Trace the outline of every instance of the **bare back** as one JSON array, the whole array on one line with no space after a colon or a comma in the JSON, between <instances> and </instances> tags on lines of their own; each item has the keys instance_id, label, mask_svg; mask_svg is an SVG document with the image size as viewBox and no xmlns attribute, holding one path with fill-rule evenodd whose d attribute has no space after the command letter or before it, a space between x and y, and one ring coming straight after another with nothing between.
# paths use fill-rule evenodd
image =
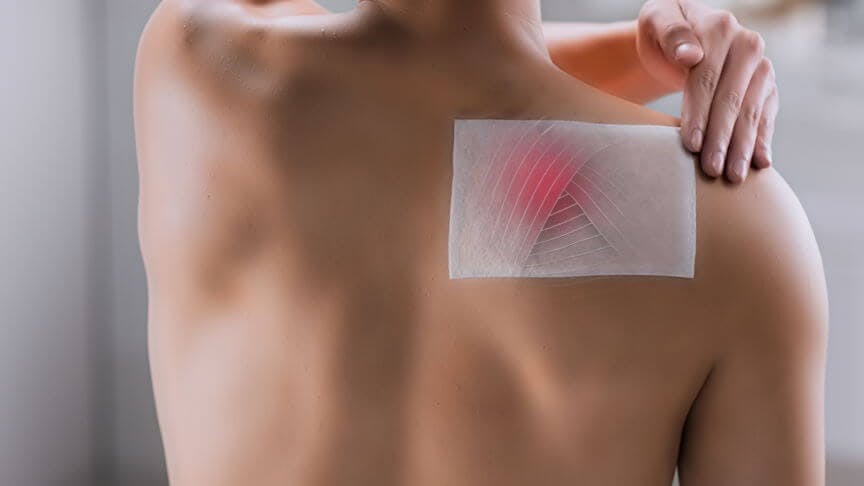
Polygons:
<instances>
[{"instance_id":1,"label":"bare back","mask_svg":"<svg viewBox=\"0 0 864 486\"><path fill-rule=\"evenodd\" d=\"M766 225L758 214L737 217L759 193L785 202L791 196L773 172L760 174L742 191L698 180L699 230L695 279L624 277L589 279L449 279L447 252L454 118L566 119L627 124L670 124L670 119L595 92L542 62L526 57L459 52L456 45L422 43L382 20L360 14L287 17L274 29L232 19L249 11L181 9L171 1L160 7L143 40L135 95L141 178L140 229L150 291L151 359L160 418L173 485L563 485L567 484L668 485L688 442L689 421L710 429L715 405L697 406L726 351L736 346L744 326L777 309L730 305L766 284L751 276L764 255L723 230L737 226L739 235L794 225L790 255L814 244L796 206L783 221ZM712 457L699 435L693 436L693 455ZM799 280L814 269L805 256ZM776 290L783 301L796 289Z\"/></svg>"}]
</instances>

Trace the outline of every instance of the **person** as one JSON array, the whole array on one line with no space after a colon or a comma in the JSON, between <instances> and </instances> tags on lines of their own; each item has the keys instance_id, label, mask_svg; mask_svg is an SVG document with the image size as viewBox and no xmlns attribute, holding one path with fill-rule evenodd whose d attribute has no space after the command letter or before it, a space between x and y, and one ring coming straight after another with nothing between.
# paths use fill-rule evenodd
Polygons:
<instances>
[{"instance_id":1,"label":"person","mask_svg":"<svg viewBox=\"0 0 864 486\"><path fill-rule=\"evenodd\" d=\"M136 73L135 110L140 180L139 229L148 283L149 342L155 395L170 479L173 485L466 485L567 484L668 485L677 467L682 485L823 485L823 373L827 327L825 284L817 246L801 205L777 172L770 168L752 172L744 185L701 176L697 180L695 278L615 277L592 279L449 279L447 254L454 119L574 120L606 124L675 125L678 121L580 82L553 65L544 42L537 0L365 0L349 13L329 14L308 0L165 0L142 36ZM688 98L693 114L710 104L707 118L684 115L684 125L706 123L704 144L723 142L706 135L710 124L734 125L741 115L714 111L714 97L729 102L723 75L697 75L696 90L713 86L717 95ZM759 116L771 113L772 81L766 76L754 93L741 97L746 147L752 142L758 167ZM692 23L715 26L725 39L741 31L727 14L706 11ZM713 52L704 32L698 36L706 60L725 57ZM581 39L615 40L587 32Z\"/></svg>"}]
</instances>

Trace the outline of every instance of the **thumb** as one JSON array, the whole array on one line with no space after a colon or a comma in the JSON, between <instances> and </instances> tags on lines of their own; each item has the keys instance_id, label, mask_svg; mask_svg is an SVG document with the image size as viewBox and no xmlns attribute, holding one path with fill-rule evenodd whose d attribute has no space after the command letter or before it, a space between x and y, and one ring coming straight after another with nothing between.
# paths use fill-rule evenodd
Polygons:
<instances>
[{"instance_id":1,"label":"thumb","mask_svg":"<svg viewBox=\"0 0 864 486\"><path fill-rule=\"evenodd\" d=\"M695 36L691 36L694 38L676 42L670 42L670 47L664 47L664 52L669 60L686 68L690 68L701 62L704 56L704 52Z\"/></svg>"},{"instance_id":2,"label":"thumb","mask_svg":"<svg viewBox=\"0 0 864 486\"><path fill-rule=\"evenodd\" d=\"M656 40L668 61L673 64L686 68L693 67L701 61L704 55L703 49L692 27L675 1L675 5L671 5L663 9L663 12L656 12L652 20Z\"/></svg>"}]
</instances>

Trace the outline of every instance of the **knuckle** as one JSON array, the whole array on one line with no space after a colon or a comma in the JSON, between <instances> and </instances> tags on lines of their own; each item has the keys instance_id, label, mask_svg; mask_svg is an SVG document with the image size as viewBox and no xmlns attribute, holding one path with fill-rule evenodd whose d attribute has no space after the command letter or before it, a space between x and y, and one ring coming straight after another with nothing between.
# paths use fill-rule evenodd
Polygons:
<instances>
[{"instance_id":1,"label":"knuckle","mask_svg":"<svg viewBox=\"0 0 864 486\"><path fill-rule=\"evenodd\" d=\"M700 87L707 92L713 92L716 88L719 78L719 71L711 67L706 67L697 74L696 79Z\"/></svg>"},{"instance_id":2,"label":"knuckle","mask_svg":"<svg viewBox=\"0 0 864 486\"><path fill-rule=\"evenodd\" d=\"M760 56L764 53L765 45L765 41L759 33L747 30L742 32L742 33L736 40L741 49L750 54Z\"/></svg>"},{"instance_id":3,"label":"knuckle","mask_svg":"<svg viewBox=\"0 0 864 486\"><path fill-rule=\"evenodd\" d=\"M734 90L730 90L723 95L722 101L726 104L727 108L733 111L737 112L740 110L742 102L742 98L741 94Z\"/></svg>"},{"instance_id":4,"label":"knuckle","mask_svg":"<svg viewBox=\"0 0 864 486\"><path fill-rule=\"evenodd\" d=\"M746 125L750 127L754 127L758 125L761 117L761 111L759 106L750 104L743 107L741 111L740 118Z\"/></svg>"},{"instance_id":5,"label":"knuckle","mask_svg":"<svg viewBox=\"0 0 864 486\"><path fill-rule=\"evenodd\" d=\"M728 11L719 11L709 14L708 23L719 32L723 34L730 34L736 27L737 29L738 22L734 15Z\"/></svg>"},{"instance_id":6,"label":"knuckle","mask_svg":"<svg viewBox=\"0 0 864 486\"><path fill-rule=\"evenodd\" d=\"M759 53L761 57L763 55L766 49L766 42L764 37L760 33L753 31L752 34L754 46Z\"/></svg>"},{"instance_id":7,"label":"knuckle","mask_svg":"<svg viewBox=\"0 0 864 486\"><path fill-rule=\"evenodd\" d=\"M776 78L775 70L772 62L767 58L763 58L760 63L761 67L764 71L769 80L773 82Z\"/></svg>"}]
</instances>

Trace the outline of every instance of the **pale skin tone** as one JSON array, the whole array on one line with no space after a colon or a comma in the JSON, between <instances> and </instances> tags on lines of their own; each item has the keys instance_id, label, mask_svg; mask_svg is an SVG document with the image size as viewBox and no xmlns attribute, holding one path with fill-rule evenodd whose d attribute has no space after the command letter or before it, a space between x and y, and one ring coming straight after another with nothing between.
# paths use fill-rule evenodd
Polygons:
<instances>
[{"instance_id":1,"label":"pale skin tone","mask_svg":"<svg viewBox=\"0 0 864 486\"><path fill-rule=\"evenodd\" d=\"M696 279L629 278L448 280L447 250L453 118L569 119L603 123L672 125L677 121L588 86L557 69L546 54L537 4L529 0L366 1L354 12L334 15L309 2L172 0L162 4L143 35L137 68L135 102L141 184L139 227L148 280L151 367L170 476L173 486L282 485L668 485L677 465L683 485L823 485L822 398L827 309L820 255L798 200L773 169L757 171L741 186L700 176L697 185Z\"/></svg>"},{"instance_id":2,"label":"pale skin tone","mask_svg":"<svg viewBox=\"0 0 864 486\"><path fill-rule=\"evenodd\" d=\"M699 2L684 0L651 0L644 4L637 22L608 25L546 24L545 31L553 61L566 71L598 88L637 103L644 103L675 91L683 90L682 133L684 145L691 151L700 153L701 168L711 177L725 176L729 181L740 182L747 178L751 165L762 170L772 164L771 147L779 98L772 64L764 54L764 41L758 33L742 26L730 12L710 8Z\"/></svg>"}]
</instances>

